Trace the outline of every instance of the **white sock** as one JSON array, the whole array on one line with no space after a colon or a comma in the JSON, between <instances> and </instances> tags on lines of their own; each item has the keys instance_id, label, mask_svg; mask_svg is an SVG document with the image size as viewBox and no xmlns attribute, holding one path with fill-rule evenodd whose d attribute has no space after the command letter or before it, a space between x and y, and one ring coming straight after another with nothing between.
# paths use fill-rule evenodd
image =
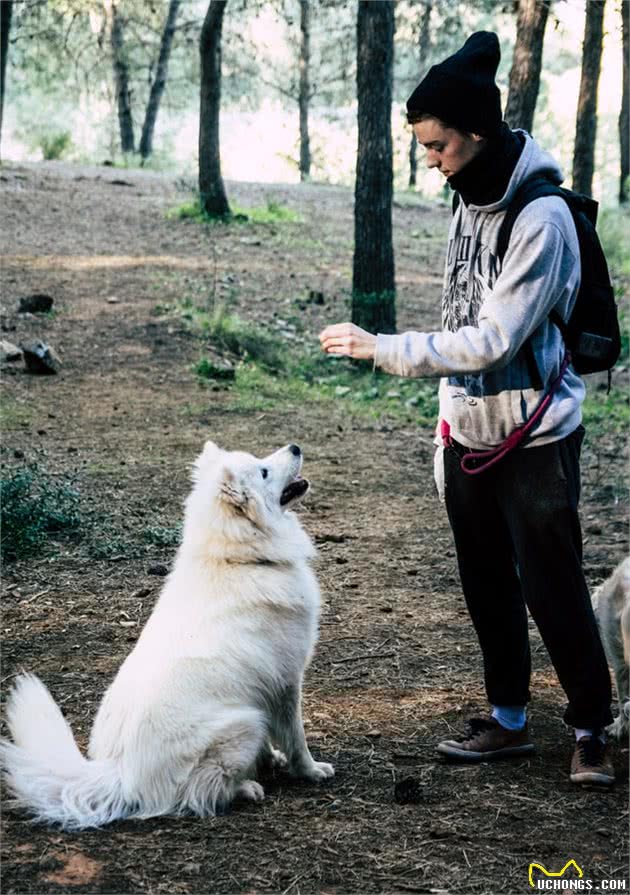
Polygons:
<instances>
[{"instance_id":1,"label":"white sock","mask_svg":"<svg viewBox=\"0 0 630 895\"><path fill-rule=\"evenodd\" d=\"M525 706L493 706L492 711L492 717L503 727L509 730L521 730L525 725L527 719Z\"/></svg>"},{"instance_id":2,"label":"white sock","mask_svg":"<svg viewBox=\"0 0 630 895\"><path fill-rule=\"evenodd\" d=\"M586 736L593 736L595 731L592 729L582 729L576 728L574 729L576 741ZM599 732L599 738L604 744L606 741L606 735L604 731Z\"/></svg>"}]
</instances>

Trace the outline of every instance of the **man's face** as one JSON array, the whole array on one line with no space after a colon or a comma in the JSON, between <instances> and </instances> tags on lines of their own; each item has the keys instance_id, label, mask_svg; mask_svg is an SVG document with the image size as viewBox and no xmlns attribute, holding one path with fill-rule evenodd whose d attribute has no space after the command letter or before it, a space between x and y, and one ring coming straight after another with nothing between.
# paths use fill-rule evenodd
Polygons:
<instances>
[{"instance_id":1,"label":"man's face","mask_svg":"<svg viewBox=\"0 0 630 895\"><path fill-rule=\"evenodd\" d=\"M464 133L456 129L444 126L438 119L428 118L412 125L417 141L427 149L426 163L428 168L437 168L443 176L447 178L457 173L481 151L485 140L480 135Z\"/></svg>"}]
</instances>

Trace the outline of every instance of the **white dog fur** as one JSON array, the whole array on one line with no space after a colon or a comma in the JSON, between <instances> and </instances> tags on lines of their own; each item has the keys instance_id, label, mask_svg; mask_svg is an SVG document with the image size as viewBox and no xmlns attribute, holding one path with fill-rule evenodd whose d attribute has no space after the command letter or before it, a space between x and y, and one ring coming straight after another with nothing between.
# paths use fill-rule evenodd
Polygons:
<instances>
[{"instance_id":1,"label":"white dog fur","mask_svg":"<svg viewBox=\"0 0 630 895\"><path fill-rule=\"evenodd\" d=\"M606 655L615 677L619 707L619 713L613 724L609 726L608 732L619 739L627 736L630 722L630 556L621 562L609 578L593 592L592 599Z\"/></svg>"},{"instance_id":2,"label":"white dog fur","mask_svg":"<svg viewBox=\"0 0 630 895\"><path fill-rule=\"evenodd\" d=\"M10 695L7 718L13 740L0 745L7 781L18 805L29 810L40 821L55 822L70 830L99 826L121 818L141 818L189 812L205 817L225 809L234 798L263 799L263 788L254 778L262 762L281 763L292 775L312 781L325 780L335 774L332 765L313 760L305 740L301 711L302 678L317 639L320 594L309 563L316 551L290 507L308 491L308 483L298 475L303 461L298 447L290 445L261 460L241 452L227 453L209 441L195 464L193 488L186 504L183 538L172 571L138 641L103 698L91 734L87 759L81 754L69 726L43 683L33 675L20 675Z\"/></svg>"}]
</instances>

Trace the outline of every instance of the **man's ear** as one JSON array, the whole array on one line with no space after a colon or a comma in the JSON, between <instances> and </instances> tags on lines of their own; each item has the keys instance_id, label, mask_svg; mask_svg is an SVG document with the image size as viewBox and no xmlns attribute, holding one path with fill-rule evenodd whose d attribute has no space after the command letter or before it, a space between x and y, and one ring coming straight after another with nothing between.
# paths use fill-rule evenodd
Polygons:
<instances>
[{"instance_id":1,"label":"man's ear","mask_svg":"<svg viewBox=\"0 0 630 895\"><path fill-rule=\"evenodd\" d=\"M219 492L219 496L221 500L242 512L246 512L248 501L248 495L237 475L229 468L225 468L220 478Z\"/></svg>"},{"instance_id":2,"label":"man's ear","mask_svg":"<svg viewBox=\"0 0 630 895\"><path fill-rule=\"evenodd\" d=\"M472 136L473 141L478 143L482 142L486 139L484 136L477 134L471 133L471 138Z\"/></svg>"}]
</instances>

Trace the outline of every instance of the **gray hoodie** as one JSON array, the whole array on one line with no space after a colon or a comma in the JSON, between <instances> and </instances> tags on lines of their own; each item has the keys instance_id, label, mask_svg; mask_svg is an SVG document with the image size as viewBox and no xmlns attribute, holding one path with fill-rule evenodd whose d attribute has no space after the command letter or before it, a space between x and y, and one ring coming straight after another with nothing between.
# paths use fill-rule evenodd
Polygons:
<instances>
[{"instance_id":1,"label":"gray hoodie","mask_svg":"<svg viewBox=\"0 0 630 895\"><path fill-rule=\"evenodd\" d=\"M557 163L527 134L525 144L503 197L492 205L480 206L459 204L450 226L442 302L443 332L408 332L398 335L378 334L374 364L397 376L440 377L440 418L448 422L453 438L469 448L484 450L498 445L532 414L541 398L528 368L525 342L530 338L540 377L546 386L558 375L565 351L560 331L547 317L553 308L566 320L573 306L580 281L579 245L571 213L561 197L544 197L529 203L516 220L502 265L496 254L498 232L512 195L524 179L538 173L559 184L563 178ZM551 404L526 445L546 444L567 436L579 425L585 389L581 379L569 366Z\"/></svg>"}]
</instances>

